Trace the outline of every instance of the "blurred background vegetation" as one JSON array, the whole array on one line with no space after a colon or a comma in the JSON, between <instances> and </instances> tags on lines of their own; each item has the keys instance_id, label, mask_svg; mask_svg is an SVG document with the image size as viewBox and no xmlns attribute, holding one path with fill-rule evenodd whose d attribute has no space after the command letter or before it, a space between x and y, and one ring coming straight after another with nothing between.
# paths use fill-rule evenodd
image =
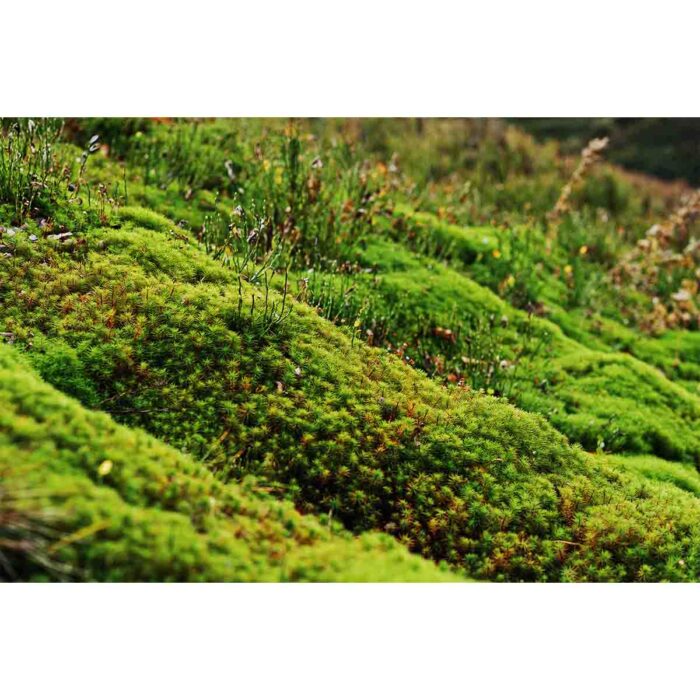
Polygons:
<instances>
[{"instance_id":1,"label":"blurred background vegetation","mask_svg":"<svg viewBox=\"0 0 700 700\"><path fill-rule=\"evenodd\" d=\"M692 184L700 184L700 119L694 118L533 118L508 119L533 135L539 140L557 139L563 153L577 153L591 138L608 136L611 140L607 155L609 160L629 169L641 171L665 179L683 179Z\"/></svg>"}]
</instances>

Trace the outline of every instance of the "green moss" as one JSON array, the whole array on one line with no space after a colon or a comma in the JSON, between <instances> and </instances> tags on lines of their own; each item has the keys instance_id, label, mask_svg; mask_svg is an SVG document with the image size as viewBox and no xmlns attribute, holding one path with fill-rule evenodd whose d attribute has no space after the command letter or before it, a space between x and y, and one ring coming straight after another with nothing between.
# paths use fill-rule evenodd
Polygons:
<instances>
[{"instance_id":1,"label":"green moss","mask_svg":"<svg viewBox=\"0 0 700 700\"><path fill-rule=\"evenodd\" d=\"M547 238L545 218L565 180L552 150L540 150L512 129L473 148L474 132L465 122L429 122L421 136L407 123L361 122L362 143L344 144L334 122L207 121L202 123L91 120L74 124L76 144L101 131L112 152L92 155L79 193L93 192L92 203L73 198L63 184L41 205L50 222L32 218L0 241L0 330L54 390L33 379L7 355L10 438L4 446L6 463L28 462L27 470L4 469L22 487L47 483L50 505L61 513L59 532L43 549L68 537L50 562L39 548L18 563L34 576L60 576L68 563L73 577L125 579L355 580L433 577L435 570L394 544L397 538L412 550L481 578L500 580L691 580L698 577L698 508L692 468L643 456L587 456L565 438L592 450L646 453L684 462L698 461L698 334L684 331L649 339L627 321L642 317L651 300L630 289L611 290L607 274L625 248L648 228L649 207L611 171L573 193L574 212ZM223 233L213 251L229 257L227 236L264 232L262 246L281 245L292 264L287 320L271 324L265 310L281 296L240 279L199 248L215 222ZM135 464L94 476L102 432L117 431ZM270 493L291 498L311 523L299 539L274 518L295 511L248 482L253 477ZM119 429L102 415L48 401L46 414L30 406L57 389L127 425ZM251 509L211 513L205 503L212 492ZM405 162L421 179L450 174L444 181L416 187L396 169ZM36 384L19 410L11 375ZM473 390L480 386L540 415L528 414ZM357 533L378 529L388 534L350 541L338 523ZM73 164L82 149L59 143L57 150ZM75 441L50 420L53 413L77 432ZM324 300L319 314L302 300L318 302L319 283ZM49 233L66 229L80 234L52 240ZM0 217L12 216L13 207L0 201ZM393 351L367 347L365 337ZM291 538L280 564L280 542ZM139 429L171 444L167 449ZM24 523L35 515L24 503ZM445 378L468 386L441 386Z\"/></svg>"},{"instance_id":2,"label":"green moss","mask_svg":"<svg viewBox=\"0 0 700 700\"><path fill-rule=\"evenodd\" d=\"M700 475L694 465L666 461L653 456L631 455L616 455L608 457L608 462L616 467L622 468L651 480L672 484L690 493L700 497Z\"/></svg>"},{"instance_id":3,"label":"green moss","mask_svg":"<svg viewBox=\"0 0 700 700\"><path fill-rule=\"evenodd\" d=\"M32 357L34 366L43 379L60 391L76 398L87 407L96 407L99 403L99 397L95 385L89 378L83 363L75 349L60 340L46 341L42 334L33 334L32 345L33 353Z\"/></svg>"},{"instance_id":4,"label":"green moss","mask_svg":"<svg viewBox=\"0 0 700 700\"><path fill-rule=\"evenodd\" d=\"M650 453L669 459L700 461L700 401L698 397L671 382L660 372L628 355L587 351L582 351L551 360L542 370L541 381L522 395L520 401L525 408L547 415L549 420L572 439L592 450L599 448L615 451Z\"/></svg>"},{"instance_id":5,"label":"green moss","mask_svg":"<svg viewBox=\"0 0 700 700\"><path fill-rule=\"evenodd\" d=\"M280 330L261 338L249 316L253 289L244 284L241 314L236 275L208 258L192 244L146 229L105 229L89 232L86 253L77 259L72 249L49 240L18 244L14 256L3 261L1 321L32 362L37 354L28 344L33 333L72 347L100 398L100 406L125 423L141 427L181 449L205 457L211 469L228 478L252 474L272 485L279 483L303 511L329 513L355 532L382 528L420 554L456 565L474 576L504 580L557 580L563 577L596 577L575 562L614 562L614 575L626 580L637 577L637 559L628 555L625 541L614 539L602 547L595 538L586 545L587 517L608 502L625 503L639 487L636 481L594 466L541 419L462 389L444 389L385 353L355 342L303 304L292 303L292 314ZM665 553L650 546L643 562L656 578L693 576L696 569L670 570ZM139 500L139 479L134 472L122 486ZM666 507L650 488L661 523ZM638 527L633 510L618 525ZM188 499L176 494L171 507L187 507ZM687 550L696 546L693 538L672 545ZM600 578L612 576L601 563ZM579 547L561 544L578 537ZM694 513L695 502L682 507Z\"/></svg>"},{"instance_id":6,"label":"green moss","mask_svg":"<svg viewBox=\"0 0 700 700\"><path fill-rule=\"evenodd\" d=\"M396 208L395 213L406 218L407 226L410 230L409 240L414 239L425 247L439 252L446 257L456 258L465 264L471 264L482 256L490 254L499 247L498 233L490 226L471 226L467 227L459 226L442 221L436 216L428 212L414 212L408 206L399 204Z\"/></svg>"},{"instance_id":7,"label":"green moss","mask_svg":"<svg viewBox=\"0 0 700 700\"><path fill-rule=\"evenodd\" d=\"M0 473L4 479L0 495L0 513L6 513L6 499L15 492L13 518L20 524L24 515L40 525L24 542L31 556L3 545L0 573L27 580L58 577L83 580L200 581L358 580L458 580L425 561L410 555L386 535L367 535L356 539L311 517L300 516L290 504L268 497L253 484L224 485L201 465L138 430L121 427L104 414L89 411L36 378L8 349L0 347Z\"/></svg>"},{"instance_id":8,"label":"green moss","mask_svg":"<svg viewBox=\"0 0 700 700\"><path fill-rule=\"evenodd\" d=\"M629 489L627 498L618 502L603 503L590 507L585 525L575 529L575 544L564 545L575 550L562 573L562 579L566 581L651 581L658 580L679 581L696 580L700 559L698 516L698 499L670 484L665 484L643 479Z\"/></svg>"},{"instance_id":9,"label":"green moss","mask_svg":"<svg viewBox=\"0 0 700 700\"><path fill-rule=\"evenodd\" d=\"M683 330L669 331L656 338L641 337L633 344L633 351L636 356L660 368L669 378L684 380L694 385L697 394L697 385L700 380L700 333Z\"/></svg>"},{"instance_id":10,"label":"green moss","mask_svg":"<svg viewBox=\"0 0 700 700\"><path fill-rule=\"evenodd\" d=\"M520 366L509 367L493 387L508 392L517 405L541 414L569 438L587 448L648 453L671 459L700 459L700 404L697 397L650 366L625 354L611 351L615 348L635 348L638 354L671 371L693 378L696 336L689 333L669 334L662 340L646 340L610 320L595 324L559 311L551 318L561 324L567 333L580 328L575 340L568 338L558 325L541 318L528 322L525 313L518 311L461 272L411 252L393 242L372 239L361 253L361 265L373 267L373 274L354 277L355 294L368 299L374 316L388 319L388 339L395 348L406 342L405 355L429 371L436 364L424 363L425 356L444 358L446 372L468 370L462 357L473 355L471 319L480 318L504 319L490 332L494 346L493 363L497 374L499 361L518 359ZM434 328L449 328L453 334L446 340L435 337ZM688 359L682 364L673 359L674 354ZM536 347L541 348L539 356L531 356ZM545 346L540 343L545 336L550 338Z\"/></svg>"},{"instance_id":11,"label":"green moss","mask_svg":"<svg viewBox=\"0 0 700 700\"><path fill-rule=\"evenodd\" d=\"M700 335L696 332L685 330L668 331L657 337L647 335L634 328L599 313L592 313L581 310L575 311L565 311L561 308L552 308L549 317L569 336L592 350L623 352L632 355L661 370L671 379L682 378L692 380L700 377Z\"/></svg>"},{"instance_id":12,"label":"green moss","mask_svg":"<svg viewBox=\"0 0 700 700\"><path fill-rule=\"evenodd\" d=\"M140 227L164 233L172 232L178 230L168 218L152 210L141 207L132 206L130 207L125 206L120 208L115 212L120 221L130 221Z\"/></svg>"}]
</instances>

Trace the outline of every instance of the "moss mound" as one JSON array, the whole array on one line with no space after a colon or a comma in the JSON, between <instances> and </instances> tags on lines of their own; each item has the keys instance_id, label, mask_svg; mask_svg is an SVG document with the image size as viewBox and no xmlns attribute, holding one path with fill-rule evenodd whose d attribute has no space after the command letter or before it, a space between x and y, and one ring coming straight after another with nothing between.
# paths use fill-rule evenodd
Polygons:
<instances>
[{"instance_id":1,"label":"moss mound","mask_svg":"<svg viewBox=\"0 0 700 700\"><path fill-rule=\"evenodd\" d=\"M700 496L700 475L695 467L687 464L667 461L653 456L645 455L610 455L607 459L609 464L642 476L655 481L672 484L696 496Z\"/></svg>"},{"instance_id":2,"label":"moss mound","mask_svg":"<svg viewBox=\"0 0 700 700\"><path fill-rule=\"evenodd\" d=\"M601 448L618 452L653 454L663 458L700 463L700 402L697 396L655 368L660 367L671 376L695 377L697 354L696 334L673 332L660 339L643 339L633 332L607 322L607 334L594 352L585 345L596 345L585 335L573 340L556 324L544 318L528 318L525 312L515 308L467 276L466 271L447 267L429 257L411 252L399 244L384 240L371 240L359 257L363 265L370 265L373 273L354 277L353 284L372 300L372 314L391 321L386 337L398 348L404 340L411 349L406 353L427 371L435 368L435 357L470 380L472 387L481 377L485 388L508 394L520 407L542 415L572 441L591 451ZM481 347L475 347L475 330L468 322L479 315L496 321L482 333ZM477 358L493 371L491 376L471 377L468 361ZM653 362L653 366L615 350L614 338L627 340L621 349L634 348L639 356Z\"/></svg>"},{"instance_id":3,"label":"moss mound","mask_svg":"<svg viewBox=\"0 0 700 700\"><path fill-rule=\"evenodd\" d=\"M537 389L530 390L520 399L524 407L547 415L551 423L571 438L591 450L606 448L615 452L629 452L654 454L667 459L688 460L700 463L700 401L697 396L668 380L661 372L630 356L617 353L582 351L555 359L542 372L543 381Z\"/></svg>"},{"instance_id":4,"label":"moss mound","mask_svg":"<svg viewBox=\"0 0 700 700\"><path fill-rule=\"evenodd\" d=\"M104 413L89 411L40 380L9 349L0 347L0 524L5 539L0 562L0 576L30 580L51 579L129 581L246 581L325 580L449 581L457 578L410 554L386 535L365 535L354 539L334 525L298 513L291 504L270 497L253 483L225 485L200 464L137 429L122 428Z\"/></svg>"}]
</instances>

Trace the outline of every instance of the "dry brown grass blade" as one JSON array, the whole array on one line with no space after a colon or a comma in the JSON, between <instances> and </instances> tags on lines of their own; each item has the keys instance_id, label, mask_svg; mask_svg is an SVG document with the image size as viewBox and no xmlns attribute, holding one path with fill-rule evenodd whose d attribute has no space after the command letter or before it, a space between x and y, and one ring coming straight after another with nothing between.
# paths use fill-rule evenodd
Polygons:
<instances>
[{"instance_id":1,"label":"dry brown grass blade","mask_svg":"<svg viewBox=\"0 0 700 700\"><path fill-rule=\"evenodd\" d=\"M574 188L582 182L593 165L600 160L602 153L609 143L608 137L602 138L594 138L585 146L581 153L581 158L576 168L567 182L562 189L558 199L550 213L549 218L552 223L556 223L564 214L570 210L570 199Z\"/></svg>"}]
</instances>

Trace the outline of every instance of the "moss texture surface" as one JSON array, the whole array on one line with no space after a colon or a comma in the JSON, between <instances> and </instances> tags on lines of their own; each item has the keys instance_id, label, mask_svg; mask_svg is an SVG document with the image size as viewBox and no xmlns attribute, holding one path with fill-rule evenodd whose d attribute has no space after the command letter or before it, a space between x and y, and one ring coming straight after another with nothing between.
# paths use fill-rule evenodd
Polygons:
<instances>
[{"instance_id":1,"label":"moss texture surface","mask_svg":"<svg viewBox=\"0 0 700 700\"><path fill-rule=\"evenodd\" d=\"M466 184L437 173L428 144L437 139L457 171L450 131L405 138L413 180L400 176L394 159L376 160L395 138L371 130L366 162L352 147L324 141L327 123L300 140L289 126L255 121L157 124L95 120L74 125L76 141L99 126L113 149L91 156L79 199L63 191L20 225L7 204L0 205L0 333L8 347L0 346L0 505L15 524L1 551L5 577L114 580L401 580L598 581L697 580L700 573L700 394L700 344L692 327L648 334L638 322L651 303L634 290L622 290L624 305L611 294L610 267L626 250L621 229L640 230L661 206L650 194L645 205L629 184L609 172L592 178L575 194L579 213L563 224L555 241L546 224L547 203L562 184L554 157L509 131L494 153L484 146ZM245 270L236 268L251 241L260 247ZM81 161L80 148L61 143L66 158ZM269 268L253 270L282 249Z\"/></svg>"}]
</instances>

